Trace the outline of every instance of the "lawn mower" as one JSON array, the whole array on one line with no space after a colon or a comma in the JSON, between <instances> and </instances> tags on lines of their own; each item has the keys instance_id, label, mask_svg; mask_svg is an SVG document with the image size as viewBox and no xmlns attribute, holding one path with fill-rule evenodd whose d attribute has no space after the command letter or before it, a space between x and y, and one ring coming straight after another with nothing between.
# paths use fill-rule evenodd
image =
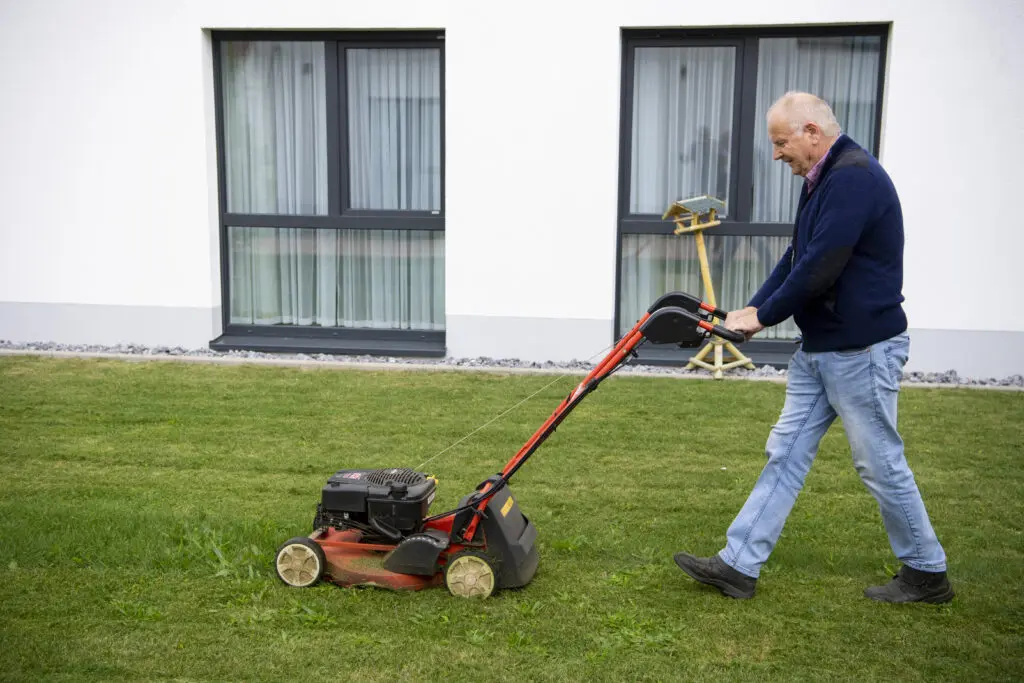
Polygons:
<instances>
[{"instance_id":1,"label":"lawn mower","mask_svg":"<svg viewBox=\"0 0 1024 683\"><path fill-rule=\"evenodd\" d=\"M436 494L437 479L409 468L339 470L329 477L322 489L310 536L293 537L280 545L275 558L276 575L290 587L310 587L323 580L342 586L375 586L399 590L417 590L442 584L455 596L485 598L502 589L521 587L531 582L539 563L536 526L523 514L509 486L510 479L570 413L603 380L619 368L645 342L695 348L713 334L735 343L746 341L744 335L715 324L715 318L724 319L727 313L685 293L673 292L661 296L578 385L500 471L484 480L452 510L428 517L429 508Z\"/></svg>"}]
</instances>

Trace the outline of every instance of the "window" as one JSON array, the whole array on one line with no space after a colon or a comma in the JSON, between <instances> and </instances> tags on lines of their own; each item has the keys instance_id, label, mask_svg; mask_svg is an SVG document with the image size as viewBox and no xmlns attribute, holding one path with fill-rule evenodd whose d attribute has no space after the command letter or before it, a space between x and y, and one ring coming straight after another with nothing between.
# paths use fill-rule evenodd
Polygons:
<instances>
[{"instance_id":1,"label":"window","mask_svg":"<svg viewBox=\"0 0 1024 683\"><path fill-rule=\"evenodd\" d=\"M444 345L443 36L437 33L312 34L219 32L213 35L220 185L224 336L212 343L215 348L261 348L442 354Z\"/></svg>"},{"instance_id":2,"label":"window","mask_svg":"<svg viewBox=\"0 0 1024 683\"><path fill-rule=\"evenodd\" d=\"M886 26L848 28L672 31L644 30L624 34L617 321L618 335L624 334L655 299L666 291L681 290L704 295L693 237L671 235L674 225L660 218L672 201L705 193L725 200L728 206L721 225L705 232L713 285L720 308L741 308L766 278L788 246L801 184L780 162L773 162L764 119L769 106L788 90L809 90L829 100L845 133L877 155ZM791 320L759 335L776 341L749 343L746 352L791 352L796 329Z\"/></svg>"}]
</instances>

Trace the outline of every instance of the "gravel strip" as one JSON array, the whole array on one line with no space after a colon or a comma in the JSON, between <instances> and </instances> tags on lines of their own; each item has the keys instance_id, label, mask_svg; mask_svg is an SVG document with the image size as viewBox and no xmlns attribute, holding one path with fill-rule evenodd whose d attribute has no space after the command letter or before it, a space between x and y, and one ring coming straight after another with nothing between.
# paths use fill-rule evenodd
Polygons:
<instances>
[{"instance_id":1,"label":"gravel strip","mask_svg":"<svg viewBox=\"0 0 1024 683\"><path fill-rule=\"evenodd\" d=\"M250 351L214 351L208 348L188 349L177 347L150 347L134 344L111 346L39 342L17 343L0 339L0 352L7 354L25 353L51 355L94 356L147 359L213 360L231 362L259 361L286 364L319 364L446 369L499 370L522 372L585 373L594 367L593 363L584 361L552 362L528 362L515 359L469 358L402 358L367 355L299 354L281 354ZM1024 376L1019 374L1000 378L981 378L961 377L954 369L940 373L907 372L904 377L904 384L999 388L1024 388ZM650 376L672 376L696 378L710 378L710 373L702 369L687 370L681 367L673 367L626 364L617 373ZM787 369L765 365L752 370L738 368L725 372L728 379L750 379L784 381Z\"/></svg>"}]
</instances>

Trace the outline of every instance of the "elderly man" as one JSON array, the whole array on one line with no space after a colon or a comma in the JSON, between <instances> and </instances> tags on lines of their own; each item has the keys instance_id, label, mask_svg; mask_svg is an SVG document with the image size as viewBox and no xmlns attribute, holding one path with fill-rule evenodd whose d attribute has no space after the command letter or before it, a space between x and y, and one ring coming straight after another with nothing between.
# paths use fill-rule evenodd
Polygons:
<instances>
[{"instance_id":1,"label":"elderly man","mask_svg":"<svg viewBox=\"0 0 1024 683\"><path fill-rule=\"evenodd\" d=\"M856 470L877 501L891 547L903 565L890 583L865 589L866 597L885 602L949 602L955 595L946 576L946 555L934 532L904 451L897 425L897 397L910 346L902 294L903 229L900 202L891 180L875 158L842 132L828 104L812 94L788 92L768 111L767 122L775 158L789 165L794 174L805 178L799 201L792 244L746 308L729 313L724 325L749 337L792 316L803 338L790 363L785 404L766 444L767 462L748 499L727 531L727 544L719 553L706 559L678 552L673 559L689 576L734 598L752 598L762 565L768 560L817 453L819 442L838 415L843 420Z\"/></svg>"}]
</instances>

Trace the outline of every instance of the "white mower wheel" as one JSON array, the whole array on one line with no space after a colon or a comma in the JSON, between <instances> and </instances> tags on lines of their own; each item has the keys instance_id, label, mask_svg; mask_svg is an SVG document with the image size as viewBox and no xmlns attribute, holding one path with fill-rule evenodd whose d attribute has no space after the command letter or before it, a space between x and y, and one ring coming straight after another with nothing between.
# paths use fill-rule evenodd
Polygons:
<instances>
[{"instance_id":1,"label":"white mower wheel","mask_svg":"<svg viewBox=\"0 0 1024 683\"><path fill-rule=\"evenodd\" d=\"M278 578L288 586L303 588L312 586L320 581L324 574L326 567L326 559L323 549L314 541L307 537L295 537L287 541L279 547L275 559L275 568Z\"/></svg>"},{"instance_id":2,"label":"white mower wheel","mask_svg":"<svg viewBox=\"0 0 1024 683\"><path fill-rule=\"evenodd\" d=\"M486 598L492 595L497 587L497 582L495 566L493 560L483 553L471 550L463 550L451 557L445 567L444 574L445 584L450 593L458 597L471 598Z\"/></svg>"}]
</instances>

